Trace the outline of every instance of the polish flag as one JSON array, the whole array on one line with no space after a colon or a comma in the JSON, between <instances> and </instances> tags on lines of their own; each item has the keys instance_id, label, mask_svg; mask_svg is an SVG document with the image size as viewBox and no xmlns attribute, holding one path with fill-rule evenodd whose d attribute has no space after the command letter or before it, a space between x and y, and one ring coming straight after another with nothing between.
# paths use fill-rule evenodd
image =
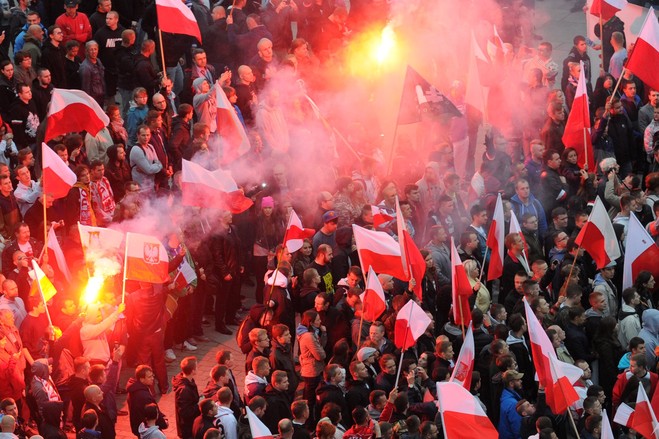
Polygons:
<instances>
[{"instance_id":1,"label":"polish flag","mask_svg":"<svg viewBox=\"0 0 659 439\"><path fill-rule=\"evenodd\" d=\"M291 210L287 227L285 234L284 242L290 253L293 253L299 250L303 245L304 239L311 238L314 236L316 230L303 227L300 219L294 210Z\"/></svg>"},{"instance_id":2,"label":"polish flag","mask_svg":"<svg viewBox=\"0 0 659 439\"><path fill-rule=\"evenodd\" d=\"M451 263L452 285L452 302L454 321L456 325L462 326L466 326L471 319L471 310L468 299L474 294L472 287L463 264L455 247L453 237L451 237Z\"/></svg>"},{"instance_id":3,"label":"polish flag","mask_svg":"<svg viewBox=\"0 0 659 439\"><path fill-rule=\"evenodd\" d=\"M487 280L490 281L501 277L503 273L505 226L503 208L501 194L498 194L492 221L488 233L486 245L490 250L491 254L489 262L488 275Z\"/></svg>"},{"instance_id":4,"label":"polish flag","mask_svg":"<svg viewBox=\"0 0 659 439\"><path fill-rule=\"evenodd\" d=\"M628 427L632 427L632 422L634 414L634 409L625 403L621 403L618 407L615 414L613 421L618 424Z\"/></svg>"},{"instance_id":5,"label":"polish flag","mask_svg":"<svg viewBox=\"0 0 659 439\"><path fill-rule=\"evenodd\" d=\"M42 270L37 263L35 259L32 259L32 264L35 278L32 284L32 288L30 294L33 295L33 291L41 295L45 304L50 300L56 295L57 291L52 283Z\"/></svg>"},{"instance_id":6,"label":"polish flag","mask_svg":"<svg viewBox=\"0 0 659 439\"><path fill-rule=\"evenodd\" d=\"M640 385L638 387L636 403L631 421L631 428L635 430L644 437L656 439L658 437L656 433L659 429L659 424L652 406L644 389L644 386Z\"/></svg>"},{"instance_id":7,"label":"polish flag","mask_svg":"<svg viewBox=\"0 0 659 439\"><path fill-rule=\"evenodd\" d=\"M158 21L158 26L161 31L177 34L183 34L193 36L202 44L202 39L199 27L196 19L190 8L187 7L184 1L180 0L156 0L156 9Z\"/></svg>"},{"instance_id":8,"label":"polish flag","mask_svg":"<svg viewBox=\"0 0 659 439\"><path fill-rule=\"evenodd\" d=\"M622 285L623 289L633 286L634 280L641 271L646 270L651 272L655 278L659 278L659 247L651 237L634 214L632 213L629 221L626 238L624 261L623 281Z\"/></svg>"},{"instance_id":9,"label":"polish flag","mask_svg":"<svg viewBox=\"0 0 659 439\"><path fill-rule=\"evenodd\" d=\"M376 321L382 314L386 310L387 306L382 286L377 276L372 267L369 267L368 275L364 291L360 296L362 304L362 314L365 320L372 322Z\"/></svg>"},{"instance_id":10,"label":"polish flag","mask_svg":"<svg viewBox=\"0 0 659 439\"><path fill-rule=\"evenodd\" d=\"M602 409L602 427L601 432L600 439L615 439L607 413L606 409Z\"/></svg>"},{"instance_id":11,"label":"polish flag","mask_svg":"<svg viewBox=\"0 0 659 439\"><path fill-rule=\"evenodd\" d=\"M399 311L396 318L394 340L395 344L399 349L406 350L415 345L416 340L422 335L430 324L431 320L423 309L412 300L410 300Z\"/></svg>"},{"instance_id":12,"label":"polish flag","mask_svg":"<svg viewBox=\"0 0 659 439\"><path fill-rule=\"evenodd\" d=\"M659 89L659 72L657 67L659 64L659 25L653 8L650 7L643 26L627 63L626 68L630 70L644 82L655 90Z\"/></svg>"},{"instance_id":13,"label":"polish flag","mask_svg":"<svg viewBox=\"0 0 659 439\"><path fill-rule=\"evenodd\" d=\"M582 229L575 240L575 242L587 251L596 263L599 270L604 267L621 256L620 248L611 221L601 200L598 195L595 201L593 208L587 222Z\"/></svg>"},{"instance_id":14,"label":"polish flag","mask_svg":"<svg viewBox=\"0 0 659 439\"><path fill-rule=\"evenodd\" d=\"M579 166L583 168L586 163L589 170L595 170L595 163L591 138L591 129L589 108L584 65L580 61L581 71L572 107L567 120L562 140L566 147L573 147L577 152Z\"/></svg>"},{"instance_id":15,"label":"polish flag","mask_svg":"<svg viewBox=\"0 0 659 439\"><path fill-rule=\"evenodd\" d=\"M58 136L73 132L86 131L92 136L96 136L102 129L109 125L110 121L108 117L96 101L83 91L79 90L53 88L49 109L46 120L46 130L44 140L46 142Z\"/></svg>"},{"instance_id":16,"label":"polish flag","mask_svg":"<svg viewBox=\"0 0 659 439\"><path fill-rule=\"evenodd\" d=\"M61 158L57 154L57 153L44 143L42 143L42 164L43 168L42 177L42 185L44 189L44 193L56 199L63 198L67 196L70 189L77 182L77 178L75 174Z\"/></svg>"},{"instance_id":17,"label":"polish flag","mask_svg":"<svg viewBox=\"0 0 659 439\"><path fill-rule=\"evenodd\" d=\"M517 233L523 241L524 247L523 256L528 265L528 260L526 255L528 254L528 245L524 236L521 228L517 218L515 212L511 210L510 227L509 233Z\"/></svg>"},{"instance_id":18,"label":"polish flag","mask_svg":"<svg viewBox=\"0 0 659 439\"><path fill-rule=\"evenodd\" d=\"M52 226L48 232L47 249L48 249L49 261L55 261L57 268L62 275L69 281L71 281L71 274L68 268L67 262L56 235L55 230Z\"/></svg>"},{"instance_id":19,"label":"polish flag","mask_svg":"<svg viewBox=\"0 0 659 439\"><path fill-rule=\"evenodd\" d=\"M230 172L219 169L211 172L199 165L190 161L184 159L182 163L181 186L183 205L210 208L214 208L228 210L235 214L243 212L253 205L251 199L245 197L243 193L238 187Z\"/></svg>"},{"instance_id":20,"label":"polish flag","mask_svg":"<svg viewBox=\"0 0 659 439\"><path fill-rule=\"evenodd\" d=\"M475 358L475 346L471 321L465 335L465 339L454 367L453 372L449 381L462 385L466 390L470 391Z\"/></svg>"},{"instance_id":21,"label":"polish flag","mask_svg":"<svg viewBox=\"0 0 659 439\"><path fill-rule=\"evenodd\" d=\"M407 275L404 280L410 281L413 277L416 283L413 292L421 301L423 292L422 287L422 280L425 274L426 265L425 260L413 240L407 229L405 221L402 216L398 199L396 196L396 213L398 240L401 254L401 260L403 268Z\"/></svg>"},{"instance_id":22,"label":"polish flag","mask_svg":"<svg viewBox=\"0 0 659 439\"><path fill-rule=\"evenodd\" d=\"M249 407L245 407L247 417L251 433L253 439L274 439L273 435L268 428Z\"/></svg>"},{"instance_id":23,"label":"polish flag","mask_svg":"<svg viewBox=\"0 0 659 439\"><path fill-rule=\"evenodd\" d=\"M78 228L80 236L80 240L87 263L93 263L97 258L114 254L118 252L124 240L124 233L113 229L83 225L78 222Z\"/></svg>"},{"instance_id":24,"label":"polish flag","mask_svg":"<svg viewBox=\"0 0 659 439\"><path fill-rule=\"evenodd\" d=\"M401 262L401 254L399 245L388 233L377 231L372 231L353 224L353 232L359 256L364 270L368 270L371 266L375 272L388 274L400 279L406 279L406 275Z\"/></svg>"},{"instance_id":25,"label":"polish flag","mask_svg":"<svg viewBox=\"0 0 659 439\"><path fill-rule=\"evenodd\" d=\"M458 383L454 382L436 382L439 410L442 417L445 437L449 439L462 438L497 439L499 435L496 429L491 422L479 403L471 393Z\"/></svg>"},{"instance_id":26,"label":"polish flag","mask_svg":"<svg viewBox=\"0 0 659 439\"><path fill-rule=\"evenodd\" d=\"M591 4L589 12L595 16L601 16L603 23L607 21L611 18L618 12L623 9L627 6L627 0L593 0L593 3Z\"/></svg>"},{"instance_id":27,"label":"polish flag","mask_svg":"<svg viewBox=\"0 0 659 439\"><path fill-rule=\"evenodd\" d=\"M220 165L225 165L232 162L249 151L251 146L243 125L240 120L233 106L229 101L222 87L216 86L217 124L217 132L221 138L222 153Z\"/></svg>"},{"instance_id":28,"label":"polish flag","mask_svg":"<svg viewBox=\"0 0 659 439\"><path fill-rule=\"evenodd\" d=\"M196 272L195 271L185 257L179 266L176 274L174 278L174 282L177 288L181 289L185 288L192 283L197 280Z\"/></svg>"},{"instance_id":29,"label":"polish flag","mask_svg":"<svg viewBox=\"0 0 659 439\"><path fill-rule=\"evenodd\" d=\"M374 205L371 205L371 210L373 218L373 227L377 229L380 226L393 220L395 218L388 214L383 210Z\"/></svg>"},{"instance_id":30,"label":"polish flag","mask_svg":"<svg viewBox=\"0 0 659 439\"><path fill-rule=\"evenodd\" d=\"M583 372L580 368L558 360L554 349L545 331L525 299L523 299L526 315L527 326L530 339L532 356L539 382L545 387L546 400L553 413L559 414L564 412L573 403L578 400L579 396L573 386L582 376Z\"/></svg>"},{"instance_id":31,"label":"polish flag","mask_svg":"<svg viewBox=\"0 0 659 439\"><path fill-rule=\"evenodd\" d=\"M505 46L503 41L499 35L496 27L494 24L493 29L493 36L488 39L487 44L487 52L491 59L495 61L500 63L504 61L504 56L508 53L509 49Z\"/></svg>"},{"instance_id":32,"label":"polish flag","mask_svg":"<svg viewBox=\"0 0 659 439\"><path fill-rule=\"evenodd\" d=\"M169 281L168 269L169 261L165 248L162 244L156 237L140 234L128 232L126 235L126 252L125 271L124 275L127 280L141 281L152 283L163 283Z\"/></svg>"}]
</instances>

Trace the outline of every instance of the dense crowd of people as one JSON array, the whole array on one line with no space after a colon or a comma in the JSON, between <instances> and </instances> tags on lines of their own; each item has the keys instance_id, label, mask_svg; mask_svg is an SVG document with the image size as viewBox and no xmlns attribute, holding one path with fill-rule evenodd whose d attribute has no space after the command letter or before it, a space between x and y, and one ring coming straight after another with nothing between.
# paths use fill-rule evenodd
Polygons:
<instances>
[{"instance_id":1,"label":"dense crowd of people","mask_svg":"<svg viewBox=\"0 0 659 439\"><path fill-rule=\"evenodd\" d=\"M487 116L466 102L464 81L452 82L449 97L463 117L420 117L424 150L406 151L400 141L390 176L378 136L356 121L343 144L311 99L335 85L341 52L360 29L386 22L389 7L380 1L271 0L263 5L248 0L211 4L206 0L185 0L200 28L203 43L182 34L159 33L155 3L129 0L67 1L0 0L0 238L2 249L0 284L0 437L114 438L118 416L129 416L132 433L139 438L252 439L247 408L281 439L436 439L444 436L434 382L449 380L463 342L464 328L456 325L452 303L451 238L455 243L473 292L468 304L476 355L470 390L503 438L601 438L603 408L613 417L622 402L634 408L639 384L653 400L658 379L659 303L653 272L643 271L623 290L622 257L599 269L576 241L598 196L609 213L622 255L630 217L635 216L656 242L659 236L659 93L624 68L627 52L623 22L616 15L595 29L601 43L579 36L561 68L552 58L552 45L535 35L527 14L534 2L502 1L501 54L490 52L492 73L507 80L490 84ZM107 277L97 302L83 304L79 295L98 266L86 260L77 224L140 232L148 222L167 250L171 282L163 284L128 281L122 289L122 273ZM248 134L251 150L230 165L235 179L254 206L237 213L181 205L181 171L184 158L215 171L222 149L216 95L221 87ZM363 317L361 296L365 283L353 235L353 224L397 236L396 205L425 261L425 276L407 281L378 272L388 308L372 322ZM106 111L110 123L97 134L69 133L46 142L74 172L77 180L65 198L55 199L43 190L39 163L52 88L82 89ZM575 387L580 399L565 413L552 413L535 378L524 299L546 331L559 359L584 370ZM592 144L597 169L588 169L575 149L564 146L562 138L583 65L593 116ZM506 232L514 212L523 232L506 234L501 278L485 282L492 251L485 245L498 194L502 195ZM244 388L234 375L243 360L229 350L219 349L210 377L197 376L198 360L192 355L212 330L235 337L244 357ZM401 352L393 342L397 313L410 299L419 303L432 322L411 348ZM283 243L292 209L316 232L292 255ZM46 304L32 273L32 260L37 260L59 293ZM162 413L155 397L174 391L176 413ZM604 54L594 89L589 47ZM474 161L479 129L485 132L485 151L478 169ZM54 259L48 229L53 229L67 264ZM193 267L197 279L183 286L178 279L182 265ZM179 374L169 378L166 365L175 361L182 352ZM634 430L612 425L621 439L638 437ZM244 308L245 293L253 288L256 305ZM127 392L127 411L118 409L116 397ZM135 369L126 384L119 380L121 368ZM516 109L499 105L515 93ZM169 426L168 416L176 419L176 433Z\"/></svg>"}]
</instances>

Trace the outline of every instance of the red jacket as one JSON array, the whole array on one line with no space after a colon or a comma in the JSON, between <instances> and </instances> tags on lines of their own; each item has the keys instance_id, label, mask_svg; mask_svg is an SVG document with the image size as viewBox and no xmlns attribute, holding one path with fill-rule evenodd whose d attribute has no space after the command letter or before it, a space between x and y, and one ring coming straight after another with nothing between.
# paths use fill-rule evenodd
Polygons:
<instances>
[{"instance_id":1,"label":"red jacket","mask_svg":"<svg viewBox=\"0 0 659 439\"><path fill-rule=\"evenodd\" d=\"M78 12L74 17L70 17L64 13L56 19L56 25L60 27L64 34L64 38L62 44L64 44L70 40L76 40L82 45L78 54L84 59L84 44L88 41L92 39L92 29L87 16L83 13Z\"/></svg>"},{"instance_id":2,"label":"red jacket","mask_svg":"<svg viewBox=\"0 0 659 439\"><path fill-rule=\"evenodd\" d=\"M622 396L629 381L633 375L629 370L627 370L618 375L616 382L613 389L612 400L614 416L617 409L623 401ZM650 392L647 393L655 412L658 412L659 406L659 394L655 390L659 381L659 375L649 371L650 377ZM636 391L634 391L632 395L628 395L627 400L636 401Z\"/></svg>"}]
</instances>

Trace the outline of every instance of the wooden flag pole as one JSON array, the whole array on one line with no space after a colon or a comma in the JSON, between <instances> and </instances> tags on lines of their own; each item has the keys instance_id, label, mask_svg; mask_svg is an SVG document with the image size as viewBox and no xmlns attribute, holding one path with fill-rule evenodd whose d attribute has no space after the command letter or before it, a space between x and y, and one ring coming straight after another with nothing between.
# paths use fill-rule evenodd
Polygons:
<instances>
[{"instance_id":1,"label":"wooden flag pole","mask_svg":"<svg viewBox=\"0 0 659 439\"><path fill-rule=\"evenodd\" d=\"M392 171L393 167L393 163L395 155L396 149L396 141L398 129L398 122L396 122L396 123L393 135L391 147L391 152L389 158L387 169L387 175L390 175Z\"/></svg>"},{"instance_id":2,"label":"wooden flag pole","mask_svg":"<svg viewBox=\"0 0 659 439\"><path fill-rule=\"evenodd\" d=\"M362 260L361 253L357 247L357 252L364 282L365 287L364 292L365 293L367 283L367 279L368 273L364 270L364 266ZM363 302L361 311L359 331L358 337L357 350L359 350L361 342L362 328L363 323L364 319L364 315ZM354 225L353 227L353 237L354 235Z\"/></svg>"},{"instance_id":3,"label":"wooden flag pole","mask_svg":"<svg viewBox=\"0 0 659 439\"><path fill-rule=\"evenodd\" d=\"M561 287L560 296L565 295L567 290L567 285L569 285L569 281L570 281L572 276L574 267L575 267L579 252L581 248L581 245L579 245L572 264L570 270L568 277L565 282L563 286Z\"/></svg>"},{"instance_id":4,"label":"wooden flag pole","mask_svg":"<svg viewBox=\"0 0 659 439\"><path fill-rule=\"evenodd\" d=\"M122 281L122 299L121 303L125 303L126 283L127 258L128 247L129 241L129 236L130 232L126 232L126 243L125 248L124 263Z\"/></svg>"},{"instance_id":5,"label":"wooden flag pole","mask_svg":"<svg viewBox=\"0 0 659 439\"><path fill-rule=\"evenodd\" d=\"M162 68L163 78L167 79L166 65L165 63L164 48L162 38L162 32L159 27L158 31L160 47L161 56L162 60L162 64L163 70Z\"/></svg>"},{"instance_id":6,"label":"wooden flag pole","mask_svg":"<svg viewBox=\"0 0 659 439\"><path fill-rule=\"evenodd\" d=\"M588 163L589 163L588 159L588 155L587 136L587 129L585 126L583 129L584 153L585 158L584 165L584 170L585 168L588 172Z\"/></svg>"},{"instance_id":7,"label":"wooden flag pole","mask_svg":"<svg viewBox=\"0 0 659 439\"><path fill-rule=\"evenodd\" d=\"M484 253L482 267L481 272L479 278L479 282L483 283L482 282L483 275L485 271L485 263L489 247L486 246L485 252Z\"/></svg>"},{"instance_id":8,"label":"wooden flag pole","mask_svg":"<svg viewBox=\"0 0 659 439\"><path fill-rule=\"evenodd\" d=\"M604 70L604 46L603 25L603 18L600 10L599 18L600 40L600 49L601 63L600 65L603 72Z\"/></svg>"},{"instance_id":9,"label":"wooden flag pole","mask_svg":"<svg viewBox=\"0 0 659 439\"><path fill-rule=\"evenodd\" d=\"M464 319L463 311L462 302L458 296L459 313L460 313L461 322L460 326L462 334L463 340L463 342L465 338Z\"/></svg>"}]
</instances>

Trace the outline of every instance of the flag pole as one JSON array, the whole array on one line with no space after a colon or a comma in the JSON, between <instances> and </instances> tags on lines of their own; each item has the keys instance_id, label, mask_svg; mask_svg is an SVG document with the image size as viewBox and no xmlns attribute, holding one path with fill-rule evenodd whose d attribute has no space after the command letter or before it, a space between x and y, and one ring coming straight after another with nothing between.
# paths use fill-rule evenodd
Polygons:
<instances>
[{"instance_id":1,"label":"flag pole","mask_svg":"<svg viewBox=\"0 0 659 439\"><path fill-rule=\"evenodd\" d=\"M483 275L485 271L485 263L489 247L486 246L485 252L484 253L482 267L481 272L479 278L479 282L483 283L482 282Z\"/></svg>"},{"instance_id":2,"label":"flag pole","mask_svg":"<svg viewBox=\"0 0 659 439\"><path fill-rule=\"evenodd\" d=\"M127 260L128 242L130 232L126 232L126 243L125 248L124 263L122 281L122 302L120 303L125 303L126 281Z\"/></svg>"},{"instance_id":3,"label":"flag pole","mask_svg":"<svg viewBox=\"0 0 659 439\"><path fill-rule=\"evenodd\" d=\"M560 296L566 295L567 291L567 284L568 286L572 275L574 267L575 267L579 252L581 248L581 245L579 245L572 264L570 270L568 277L563 286L561 286Z\"/></svg>"},{"instance_id":4,"label":"flag pole","mask_svg":"<svg viewBox=\"0 0 659 439\"><path fill-rule=\"evenodd\" d=\"M612 98L615 97L615 94L618 89L625 72L626 69L623 65L623 68L619 78L618 79L616 84L611 95Z\"/></svg>"},{"instance_id":5,"label":"flag pole","mask_svg":"<svg viewBox=\"0 0 659 439\"><path fill-rule=\"evenodd\" d=\"M43 212L44 242L43 253L47 255L48 240L47 225L47 202L45 174L43 166L43 150L44 146L42 143L42 170L41 183L43 196L42 201L43 208Z\"/></svg>"},{"instance_id":6,"label":"flag pole","mask_svg":"<svg viewBox=\"0 0 659 439\"><path fill-rule=\"evenodd\" d=\"M412 313L414 306L413 302L410 307L410 313L409 317L407 321L406 329L403 341L403 346L401 349L401 356L400 361L398 366L398 370L396 379L395 384L396 388L398 385L398 381L399 381L402 369L402 364L404 356L406 349L405 347L409 331L410 323L412 317Z\"/></svg>"},{"instance_id":7,"label":"flag pole","mask_svg":"<svg viewBox=\"0 0 659 439\"><path fill-rule=\"evenodd\" d=\"M277 264L274 272L272 277L273 281L269 292L267 300L265 304L267 308L269 302L271 298L272 292L273 292L277 274L278 274L280 266L281 260L281 255L274 255L277 259ZM282 248L279 252L283 253L283 248L286 246L288 230L291 224L292 214L292 210L288 217L287 228L283 239ZM266 283L267 285L267 280Z\"/></svg>"},{"instance_id":8,"label":"flag pole","mask_svg":"<svg viewBox=\"0 0 659 439\"><path fill-rule=\"evenodd\" d=\"M587 136L587 128L583 126L583 131L584 151L585 159L584 163L584 167L587 171L589 161L588 160L588 155Z\"/></svg>"},{"instance_id":9,"label":"flag pole","mask_svg":"<svg viewBox=\"0 0 659 439\"><path fill-rule=\"evenodd\" d=\"M601 68L603 72L604 70L604 50L603 46L604 46L603 25L603 19L601 11L601 6L600 8L599 20L600 38L600 44ZM591 79L590 77L589 80Z\"/></svg>"},{"instance_id":10,"label":"flag pole","mask_svg":"<svg viewBox=\"0 0 659 439\"><path fill-rule=\"evenodd\" d=\"M162 32L159 27L158 32L160 45L160 49L163 69L162 70L163 75L163 79L167 79L166 65L165 62L164 49L162 39Z\"/></svg>"},{"instance_id":11,"label":"flag pole","mask_svg":"<svg viewBox=\"0 0 659 439\"><path fill-rule=\"evenodd\" d=\"M396 122L396 123L393 135L391 147L391 152L389 158L387 169L387 175L390 175L392 171L393 166L393 162L395 155L396 145L396 141L398 129L398 122Z\"/></svg>"},{"instance_id":12,"label":"flag pole","mask_svg":"<svg viewBox=\"0 0 659 439\"><path fill-rule=\"evenodd\" d=\"M364 284L366 288L367 282L367 272L365 272L364 267L362 260L361 253L358 247L357 255L358 253L359 262L362 273L364 280ZM359 331L358 338L357 349L359 349L359 346L361 342L362 327L364 318L363 302L361 311ZM354 235L354 227L353 229L353 237Z\"/></svg>"},{"instance_id":13,"label":"flag pole","mask_svg":"<svg viewBox=\"0 0 659 439\"><path fill-rule=\"evenodd\" d=\"M462 305L462 301L458 298L459 311L461 320L461 322L460 326L462 334L463 340L464 342L465 337L464 320L463 309Z\"/></svg>"},{"instance_id":14,"label":"flag pole","mask_svg":"<svg viewBox=\"0 0 659 439\"><path fill-rule=\"evenodd\" d=\"M37 283L38 289L42 299L44 303L44 306L47 318L50 326L52 327L53 325L50 314L48 309L48 305L45 299L45 297L42 290L42 287L37 274L36 267L37 265L35 260L33 259L32 261L34 273L35 273L35 280Z\"/></svg>"}]
</instances>

